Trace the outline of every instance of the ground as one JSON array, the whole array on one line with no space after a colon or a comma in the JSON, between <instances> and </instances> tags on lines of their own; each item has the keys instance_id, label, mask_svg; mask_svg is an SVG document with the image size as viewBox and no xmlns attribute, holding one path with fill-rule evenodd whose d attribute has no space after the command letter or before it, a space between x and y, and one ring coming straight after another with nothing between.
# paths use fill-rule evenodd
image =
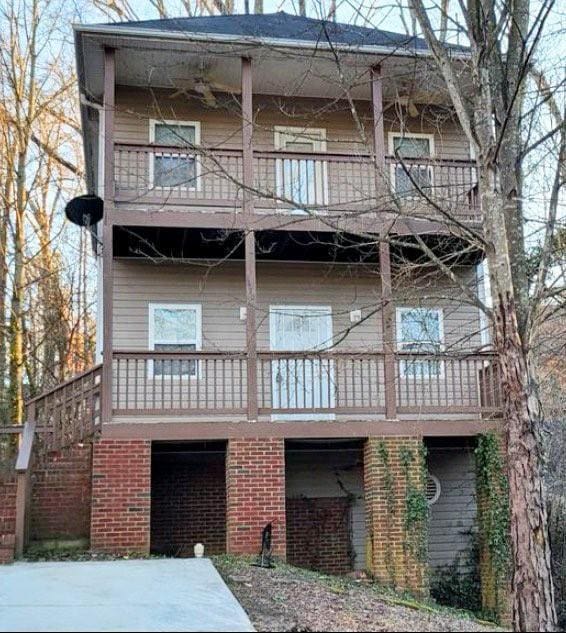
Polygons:
<instances>
[{"instance_id":1,"label":"ground","mask_svg":"<svg viewBox=\"0 0 566 633\"><path fill-rule=\"evenodd\" d=\"M327 576L285 565L279 565L274 569L263 569L250 565L250 560L232 557L215 557L213 562L236 597L245 609L256 629L260 631L498 631L498 627L474 619L470 614L414 601L385 590L368 581Z\"/></svg>"}]
</instances>

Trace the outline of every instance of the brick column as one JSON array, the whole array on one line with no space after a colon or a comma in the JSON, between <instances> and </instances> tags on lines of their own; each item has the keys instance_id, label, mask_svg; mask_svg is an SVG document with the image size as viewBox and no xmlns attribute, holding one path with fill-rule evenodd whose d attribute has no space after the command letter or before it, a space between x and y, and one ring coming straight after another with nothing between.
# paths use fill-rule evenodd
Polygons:
<instances>
[{"instance_id":1,"label":"brick column","mask_svg":"<svg viewBox=\"0 0 566 633\"><path fill-rule=\"evenodd\" d=\"M380 582L401 590L406 590L418 595L424 595L428 592L426 556L417 547L421 545L426 547L427 537L426 525L408 525L407 516L408 486L415 492L421 485L422 445L420 439L415 437L388 437L368 438L364 452L364 479L367 529L366 560L367 569ZM407 464L409 456L411 461Z\"/></svg>"},{"instance_id":2,"label":"brick column","mask_svg":"<svg viewBox=\"0 0 566 633\"><path fill-rule=\"evenodd\" d=\"M5 479L0 478L0 564L4 564L13 562L15 554L16 538L15 539L16 523L16 481L14 477L10 477Z\"/></svg>"},{"instance_id":3,"label":"brick column","mask_svg":"<svg viewBox=\"0 0 566 633\"><path fill-rule=\"evenodd\" d=\"M148 554L150 545L151 459L151 442L146 440L108 440L102 439L93 445L93 469L91 531L91 546L93 550L115 553L131 553Z\"/></svg>"},{"instance_id":4,"label":"brick column","mask_svg":"<svg viewBox=\"0 0 566 633\"><path fill-rule=\"evenodd\" d=\"M511 628L512 616L511 585L510 568L505 572L498 561L494 560L490 551L489 534L493 528L493 522L499 520L502 509L495 500L508 497L501 487L502 480L505 476L505 459L506 451L503 437L498 437L498 448L500 456L500 464L496 465L496 471L489 473L482 473L478 455L476 458L476 490L478 521L479 553L479 568L482 604L482 611L491 617L503 627ZM505 511L509 512L506 506ZM496 506L491 505L496 502Z\"/></svg>"},{"instance_id":5,"label":"brick column","mask_svg":"<svg viewBox=\"0 0 566 633\"><path fill-rule=\"evenodd\" d=\"M260 552L262 530L267 523L273 523L273 552L278 557L285 560L286 552L285 487L285 448L283 439L235 439L229 441L226 460L227 510L227 552L233 554L256 554Z\"/></svg>"}]
</instances>

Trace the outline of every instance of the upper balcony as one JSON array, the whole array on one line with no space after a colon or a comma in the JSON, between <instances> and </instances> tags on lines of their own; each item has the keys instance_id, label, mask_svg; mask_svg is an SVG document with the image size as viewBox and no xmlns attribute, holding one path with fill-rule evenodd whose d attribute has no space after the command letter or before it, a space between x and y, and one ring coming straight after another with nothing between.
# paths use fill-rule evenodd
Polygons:
<instances>
[{"instance_id":1,"label":"upper balcony","mask_svg":"<svg viewBox=\"0 0 566 633\"><path fill-rule=\"evenodd\" d=\"M333 231L344 218L366 219L365 229L375 230L398 219L422 222L423 233L446 220L446 210L456 225L478 225L480 218L475 161L471 160L468 143L456 119L444 82L430 59L424 42L358 27L350 33L315 20L299 23L291 16L279 14L258 21L246 16L200 22L192 20L78 27L77 48L89 185L114 203L115 223L160 224L155 211L166 211L182 227L189 221L183 212L213 215L252 216L266 227L266 217L305 226L314 218ZM467 53L461 49L453 50L456 61ZM268 26L277 22L285 38ZM228 223L218 217L218 227Z\"/></svg>"},{"instance_id":2,"label":"upper balcony","mask_svg":"<svg viewBox=\"0 0 566 633\"><path fill-rule=\"evenodd\" d=\"M331 223L348 216L374 218L385 210L402 217L443 220L439 209L446 209L460 222L477 226L480 220L476 166L471 160L432 157L412 158L386 157L384 178L378 176L374 158L368 153L273 150L253 151L253 185L251 189L255 213L263 214L292 214L297 216L318 217ZM119 208L147 210L164 209L227 212L239 212L242 207L245 189L243 182L244 159L242 150L131 143L116 143L114 156L115 198Z\"/></svg>"}]
</instances>

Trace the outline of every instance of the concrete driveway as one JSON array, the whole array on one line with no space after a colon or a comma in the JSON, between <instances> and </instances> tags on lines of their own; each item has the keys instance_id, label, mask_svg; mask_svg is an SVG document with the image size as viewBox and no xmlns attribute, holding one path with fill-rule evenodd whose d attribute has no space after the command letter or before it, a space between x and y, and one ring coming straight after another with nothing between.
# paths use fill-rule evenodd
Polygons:
<instances>
[{"instance_id":1,"label":"concrete driveway","mask_svg":"<svg viewBox=\"0 0 566 633\"><path fill-rule=\"evenodd\" d=\"M210 561L205 559L157 559L144 560L89 562L23 563L0 567L0 631L250 631L254 630L245 612L229 590Z\"/></svg>"}]
</instances>

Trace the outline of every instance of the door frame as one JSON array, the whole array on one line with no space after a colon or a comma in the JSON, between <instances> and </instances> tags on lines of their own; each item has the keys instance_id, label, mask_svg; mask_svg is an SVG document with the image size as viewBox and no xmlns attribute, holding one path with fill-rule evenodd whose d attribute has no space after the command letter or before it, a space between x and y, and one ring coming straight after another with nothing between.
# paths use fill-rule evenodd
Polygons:
<instances>
[{"instance_id":1,"label":"door frame","mask_svg":"<svg viewBox=\"0 0 566 633\"><path fill-rule=\"evenodd\" d=\"M276 311L295 310L301 310L305 312L310 309L324 312L329 318L327 322L329 330L328 342L332 342L333 338L333 314L331 305L319 305L311 304L307 305L303 304L299 305L295 304L269 304L269 339L270 351L276 352L279 351L317 351L317 347L309 350L274 349L275 329L273 326L273 316ZM272 421L284 421L307 420L319 421L324 420L334 420L336 416L335 413L275 413L271 415ZM330 372L329 379L333 384L334 380L334 366L330 364ZM273 364L272 362L270 373L270 378L272 386L272 399L274 394L273 385ZM336 402L331 389L331 402Z\"/></svg>"}]
</instances>

